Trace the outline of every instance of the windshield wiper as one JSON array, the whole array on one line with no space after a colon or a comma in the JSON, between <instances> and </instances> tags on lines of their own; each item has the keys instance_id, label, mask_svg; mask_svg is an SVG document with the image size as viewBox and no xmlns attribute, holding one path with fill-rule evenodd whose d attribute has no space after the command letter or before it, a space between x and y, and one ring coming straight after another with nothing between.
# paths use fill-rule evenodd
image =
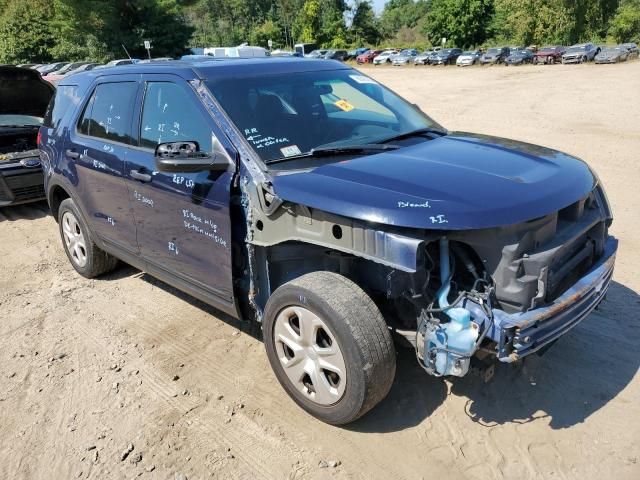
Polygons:
<instances>
[{"instance_id":1,"label":"windshield wiper","mask_svg":"<svg viewBox=\"0 0 640 480\"><path fill-rule=\"evenodd\" d=\"M442 135L446 135L446 132L438 129L430 128L421 128L389 137L381 140L376 143L380 144L384 144L392 141L401 140L406 138L422 136L427 136L430 134Z\"/></svg>"},{"instance_id":2,"label":"windshield wiper","mask_svg":"<svg viewBox=\"0 0 640 480\"><path fill-rule=\"evenodd\" d=\"M399 146L395 145L369 144L364 144L360 145L352 145L320 147L312 149L307 153L298 155L274 159L264 162L267 164L272 164L292 160L307 158L313 158L329 156L366 154L392 150L400 148Z\"/></svg>"}]
</instances>

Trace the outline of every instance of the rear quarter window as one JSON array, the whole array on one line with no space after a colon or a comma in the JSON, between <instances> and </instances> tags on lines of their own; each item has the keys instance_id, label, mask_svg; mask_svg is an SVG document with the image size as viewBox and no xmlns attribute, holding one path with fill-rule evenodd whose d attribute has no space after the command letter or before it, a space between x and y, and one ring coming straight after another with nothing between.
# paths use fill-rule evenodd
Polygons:
<instances>
[{"instance_id":1,"label":"rear quarter window","mask_svg":"<svg viewBox=\"0 0 640 480\"><path fill-rule=\"evenodd\" d=\"M70 111L79 104L80 100L78 93L78 85L61 85L56 89L56 93L52 98L47 108L43 122L43 125L50 128L57 128L65 114Z\"/></svg>"}]
</instances>

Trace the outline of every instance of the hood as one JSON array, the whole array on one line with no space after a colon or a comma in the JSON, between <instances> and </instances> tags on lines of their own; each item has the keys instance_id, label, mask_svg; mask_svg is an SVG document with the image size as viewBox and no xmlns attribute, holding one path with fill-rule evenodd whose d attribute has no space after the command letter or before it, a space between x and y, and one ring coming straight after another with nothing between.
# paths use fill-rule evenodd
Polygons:
<instances>
[{"instance_id":1,"label":"hood","mask_svg":"<svg viewBox=\"0 0 640 480\"><path fill-rule=\"evenodd\" d=\"M585 163L573 157L550 149L512 140L466 133L452 133L446 136L401 149L325 165L308 171L275 175L273 179L275 193L284 200L343 216L377 223L405 227L450 230L487 228L518 223L546 215L565 207L586 196L595 185L595 178Z\"/></svg>"},{"instance_id":2,"label":"hood","mask_svg":"<svg viewBox=\"0 0 640 480\"><path fill-rule=\"evenodd\" d=\"M39 72L28 68L24 68L7 66L0 66L0 115L14 114L15 115L27 115L39 117L44 117L46 109L54 92L54 87L49 83L43 80L40 76Z\"/></svg>"}]
</instances>

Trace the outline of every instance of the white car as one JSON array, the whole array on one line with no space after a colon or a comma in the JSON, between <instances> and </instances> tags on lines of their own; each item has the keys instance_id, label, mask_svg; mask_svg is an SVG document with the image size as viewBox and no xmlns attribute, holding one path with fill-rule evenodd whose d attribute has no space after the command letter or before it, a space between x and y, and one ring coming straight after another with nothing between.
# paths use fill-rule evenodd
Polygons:
<instances>
[{"instance_id":1,"label":"white car","mask_svg":"<svg viewBox=\"0 0 640 480\"><path fill-rule=\"evenodd\" d=\"M478 62L481 55L479 50L475 50L471 51L465 51L457 58L456 63L457 66L466 66L473 65Z\"/></svg>"},{"instance_id":2,"label":"white car","mask_svg":"<svg viewBox=\"0 0 640 480\"><path fill-rule=\"evenodd\" d=\"M376 57L374 58L373 63L375 65L379 65L387 63L391 63L393 59L393 56L399 54L398 50L392 49L388 49L390 50L385 50L380 54Z\"/></svg>"}]
</instances>

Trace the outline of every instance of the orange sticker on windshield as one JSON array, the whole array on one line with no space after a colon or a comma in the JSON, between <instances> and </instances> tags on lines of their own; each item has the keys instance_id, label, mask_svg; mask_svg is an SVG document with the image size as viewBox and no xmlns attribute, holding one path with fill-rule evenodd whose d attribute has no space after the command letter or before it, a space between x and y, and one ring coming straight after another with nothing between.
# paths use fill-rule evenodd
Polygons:
<instances>
[{"instance_id":1,"label":"orange sticker on windshield","mask_svg":"<svg viewBox=\"0 0 640 480\"><path fill-rule=\"evenodd\" d=\"M335 105L342 110L346 112L348 112L354 109L355 107L351 104L345 100L342 99L337 101L333 104Z\"/></svg>"}]
</instances>

